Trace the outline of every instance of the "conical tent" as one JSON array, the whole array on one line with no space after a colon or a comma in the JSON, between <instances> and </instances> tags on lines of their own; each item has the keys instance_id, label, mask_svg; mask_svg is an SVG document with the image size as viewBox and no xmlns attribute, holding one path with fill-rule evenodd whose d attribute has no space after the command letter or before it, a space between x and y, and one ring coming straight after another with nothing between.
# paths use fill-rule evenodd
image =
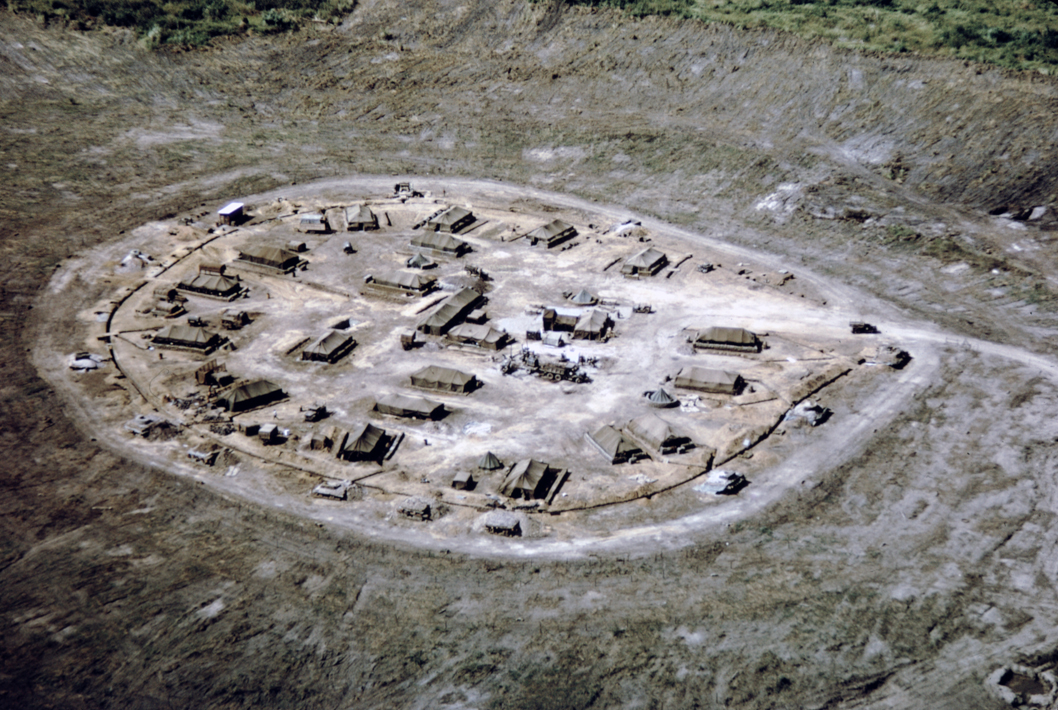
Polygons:
<instances>
[{"instance_id":1,"label":"conical tent","mask_svg":"<svg viewBox=\"0 0 1058 710\"><path fill-rule=\"evenodd\" d=\"M587 305L591 305L597 302L597 297L585 289L583 288L569 299L573 303Z\"/></svg>"},{"instance_id":2,"label":"conical tent","mask_svg":"<svg viewBox=\"0 0 1058 710\"><path fill-rule=\"evenodd\" d=\"M652 406L660 408L672 407L679 404L679 400L675 398L663 389L660 388L650 393L648 400Z\"/></svg>"},{"instance_id":3,"label":"conical tent","mask_svg":"<svg viewBox=\"0 0 1058 710\"><path fill-rule=\"evenodd\" d=\"M477 468L484 470L497 470L503 467L503 463L490 450L477 461Z\"/></svg>"},{"instance_id":4,"label":"conical tent","mask_svg":"<svg viewBox=\"0 0 1058 710\"><path fill-rule=\"evenodd\" d=\"M421 269L426 268L435 264L435 262L420 252L416 252L416 254L407 260L407 266Z\"/></svg>"}]
</instances>

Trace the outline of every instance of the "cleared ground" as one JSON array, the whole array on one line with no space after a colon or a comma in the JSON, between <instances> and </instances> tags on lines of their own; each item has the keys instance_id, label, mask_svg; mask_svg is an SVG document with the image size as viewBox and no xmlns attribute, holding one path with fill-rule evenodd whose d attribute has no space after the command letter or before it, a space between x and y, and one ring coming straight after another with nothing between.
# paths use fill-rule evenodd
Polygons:
<instances>
[{"instance_id":1,"label":"cleared ground","mask_svg":"<svg viewBox=\"0 0 1058 710\"><path fill-rule=\"evenodd\" d=\"M982 683L995 668L1016 661L1047 667L1057 646L1054 356L1058 327L1053 310L1055 94L1054 80L918 58L879 59L806 45L783 35L660 20L629 22L606 12L574 11L544 25L545 8L517 3L370 3L362 4L341 29L238 41L204 52L150 54L121 33L78 34L5 16L0 19L0 116L3 316L0 442L5 454L0 585L3 603L0 692L15 707L820 707L1001 707ZM787 435L790 447L771 479L743 490L738 520L717 528L681 509L686 499L675 495L580 513L599 541L498 556L419 548L263 506L112 453L85 409L37 376L40 352L66 358L83 311L112 296L114 286L70 277L58 313L46 307L55 266L72 272L89 249L117 245L138 226L211 211L229 197L281 190L292 199L309 180L358 173L488 177L644 214L773 259L754 273L787 269L829 302L877 324L915 356L897 399L863 387L864 404L836 399L829 424ZM828 459L801 462L801 452L821 450Z\"/></svg>"},{"instance_id":2,"label":"cleared ground","mask_svg":"<svg viewBox=\"0 0 1058 710\"><path fill-rule=\"evenodd\" d=\"M94 282L114 294L79 313L83 324L69 345L112 356L109 366L88 374L70 371L68 359L53 351L38 352L55 382L91 412L86 425L119 448L136 449L146 462L186 463L187 451L223 451L217 463L192 474L214 485L258 500L359 529L370 518L387 528L404 497L416 495L434 503L436 523L387 533L411 543L480 548L481 522L511 465L530 456L570 473L555 497L532 503L538 514L522 520L527 537L568 539L581 547L596 535L573 511L644 499L663 491L683 504L665 507L666 516L694 514L704 506L727 525L742 505L693 488L710 468L722 466L778 493L770 471L800 448L789 443L804 422L783 422L791 407L809 397L865 408L864 389L876 400L907 397L909 379L873 363L892 338L849 334L849 309L826 304L827 286L760 263L721 244L627 215L615 221L615 210L513 186L459 183L462 191L443 198L384 199L387 178L361 178L302 187L307 197L294 201L254 195L251 222L236 228L209 227L190 218L148 225L55 273L49 310L60 314L68 283ZM369 277L403 270L419 223L442 208L472 202L476 221L458 234L472 249L462 257L434 255L441 263L422 273L438 280L436 292L406 297L370 288ZM419 346L406 352L399 341L444 298L472 281L466 265L489 275L477 284L486 293L489 321L516 340L500 351L454 346L446 337L418 334ZM656 415L696 445L685 452L662 452L643 444L643 460L613 465L585 438L607 424L624 431L631 419ZM217 431L218 412L207 403L220 395L197 383L194 373L207 362L217 362L240 383L264 378L283 387L284 400L220 419L234 422L238 431ZM149 315L156 291L190 281L208 264L224 264L247 291L233 302L187 293L179 318ZM542 304L580 315L596 308L614 322L604 342L571 339L562 349L527 339L527 331L539 331ZM395 442L387 459L353 464L336 458L337 446L312 451L306 436L335 427L344 434L365 421L384 429ZM219 352L198 353L152 345L151 337L169 325L195 320L228 339ZM688 340L708 325L749 328L766 342L760 353L695 352ZM585 383L548 381L523 369L504 375L502 364L525 348L550 361L584 362ZM431 364L471 373L483 384L468 395L412 389L410 375ZM710 394L675 386L675 374L693 366L739 374L747 384L735 394ZM440 421L411 420L375 412L375 402L388 394L423 395L446 408ZM296 273L248 267L237 259L242 249L305 242ZM304 362L300 355L308 343L343 321L342 337L356 338L356 348L336 363ZM179 434L139 442L123 425L135 414L159 415L181 427ZM527 233L556 217L576 226L579 236L552 250L530 244ZM648 246L671 256L659 273L637 279L621 275L622 262ZM306 501L307 485L329 479L359 483L356 502ZM346 232L343 207L366 202L379 214L380 231ZM299 214L325 212L338 232L308 235L299 231ZM239 433L250 424L275 424L285 433L278 444ZM682 400L677 409L653 409L643 395L664 387ZM251 313L252 323L235 331L220 329L223 311L232 307ZM489 450L507 464L498 471L479 470L476 462ZM576 307L566 297L585 288L598 298L596 306ZM305 423L304 409L323 404L332 414L316 425ZM474 475L474 490L453 490L451 480L461 470ZM538 202L537 214L512 206L530 196ZM445 193L444 182L414 182ZM649 305L650 313L635 313L635 305ZM508 508L526 504L504 497ZM854 431L849 420L835 425Z\"/></svg>"}]
</instances>

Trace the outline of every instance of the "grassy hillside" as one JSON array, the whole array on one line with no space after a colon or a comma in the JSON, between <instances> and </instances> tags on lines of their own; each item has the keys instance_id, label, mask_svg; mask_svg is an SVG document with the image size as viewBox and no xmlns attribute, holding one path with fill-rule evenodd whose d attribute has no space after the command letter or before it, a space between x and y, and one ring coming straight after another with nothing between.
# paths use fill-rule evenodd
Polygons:
<instances>
[{"instance_id":1,"label":"grassy hillside","mask_svg":"<svg viewBox=\"0 0 1058 710\"><path fill-rule=\"evenodd\" d=\"M206 44L212 37L241 34L247 32L269 33L290 31L306 20L338 21L354 9L357 0L7 0L8 7L13 11L31 14L43 22L70 22L83 30L102 25L132 28L151 45L171 44L193 46Z\"/></svg>"},{"instance_id":2,"label":"grassy hillside","mask_svg":"<svg viewBox=\"0 0 1058 710\"><path fill-rule=\"evenodd\" d=\"M768 27L782 29L806 38L823 38L840 47L886 52L912 52L944 55L1019 69L1039 69L1046 73L1058 71L1058 2L1054 0L653 0L569 0L575 4L618 7L637 15L674 15L730 24L739 27Z\"/></svg>"},{"instance_id":3,"label":"grassy hillside","mask_svg":"<svg viewBox=\"0 0 1058 710\"><path fill-rule=\"evenodd\" d=\"M782 29L806 38L822 38L840 47L883 52L912 52L956 57L1018 69L1038 69L1045 73L1058 72L1058 0L793 0L564 0L571 4L614 7L635 15L672 15L728 24L742 28L765 27ZM149 44L202 45L215 36L253 32L266 33L289 31L308 20L337 21L353 10L357 0L7 0L9 9L34 15L44 22L70 22L83 29L106 25L134 28Z\"/></svg>"}]
</instances>

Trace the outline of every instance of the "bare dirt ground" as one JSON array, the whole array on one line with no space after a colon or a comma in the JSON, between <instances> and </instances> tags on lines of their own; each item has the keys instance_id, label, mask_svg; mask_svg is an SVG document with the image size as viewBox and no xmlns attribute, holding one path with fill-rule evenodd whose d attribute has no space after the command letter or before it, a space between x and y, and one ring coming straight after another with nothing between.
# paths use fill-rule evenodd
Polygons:
<instances>
[{"instance_id":1,"label":"bare dirt ground","mask_svg":"<svg viewBox=\"0 0 1058 710\"><path fill-rule=\"evenodd\" d=\"M816 468L815 456L833 465L832 450L854 451L867 423L882 426L936 369L936 332L898 322L923 353L901 374L868 363L879 349L903 342L884 335L850 335L848 323L870 309L870 300L810 274L777 273L749 253L654 221L615 233L609 227L627 222L629 212L530 188L452 179L414 181L447 198L385 199L392 179L363 177L302 185L298 201L266 195L248 197L257 216L280 204L286 216L215 231L188 230L181 220L145 225L60 267L38 308L58 315L80 302L66 292L71 283L91 283L109 295L79 313L80 328L48 327L33 352L39 369L76 406L86 409L79 426L147 464L186 463L186 451L223 447L228 453L210 472L196 465L176 467L217 488L333 523L364 527L409 543L507 555L582 551L604 542L576 511L632 501L638 519L658 494L667 515L693 516L687 530L736 519L750 498L756 510L796 480L772 481L772 469L805 446L815 451L796 456L801 480ZM427 336L422 347L403 352L396 337L445 293L396 300L365 291L364 277L400 267L410 254L411 225L449 204L472 204L478 221L460 236L474 247L468 256L444 259L428 273L451 291L466 280L466 263L491 274L485 284L492 321L521 340L501 351L468 352ZM151 347L145 338L176 319L144 315L156 288L191 279L203 263L226 263L232 274L242 269L234 257L249 245L285 245L292 239L309 243L299 275L247 271L240 276L247 293L233 304L253 314L253 324L225 334L232 349L208 355ZM477 528L506 471L479 471L475 463L487 450L512 463L530 455L570 472L559 494L526 520L526 537L564 539L558 546L466 539ZM269 378L288 394L282 402L234 416L237 425L271 423L288 432L282 444L266 445L239 433L216 434L214 412L178 406L169 398L205 397L192 373L211 358L241 380ZM698 444L688 452L611 466L585 438L605 423L619 427L645 413L661 417ZM537 304L570 305L562 294L592 288L615 320L613 336L602 343L575 340L559 351L524 339L527 330L540 328ZM409 392L409 374L434 363L472 373L484 384L468 396L424 392L449 410L443 421L427 422L384 416L372 410L377 396ZM345 431L366 420L401 438L387 460L350 465L336 460L332 450L308 451L303 440L308 432L336 426ZM376 232L302 235L293 210L310 211L369 200L385 226ZM544 357L591 358L588 383L552 383L524 372L502 375L501 361L525 346ZM791 407L805 398L843 404L858 414L846 418L824 447L781 419ZM766 348L748 355L693 353L686 333L707 324L750 327L764 337ZM673 373L688 366L722 368L746 377L747 390L737 395L705 395L674 387ZM335 364L301 362L298 347L343 318L356 350ZM746 475L770 494L723 499L691 488L710 465ZM554 216L576 222L581 233L561 249L534 248L523 235ZM355 503L309 501L305 474L368 486ZM446 512L436 524L393 527L396 506L408 495L425 496ZM162 441L138 442L122 426L133 414L161 415L185 430ZM670 264L654 277L630 279L620 275L620 262L648 245L671 255ZM108 353L113 363L90 374L71 371L63 347ZM219 331L219 312L234 303L190 295L183 308ZM665 386L684 401L678 410L652 411L642 394ZM658 533L655 525L619 529L621 544ZM477 484L473 491L452 490L450 481L457 471L472 471ZM332 414L321 424L305 424L303 409L323 403ZM530 199L546 208L544 215L520 212L511 205ZM158 255L145 268L127 266L129 253ZM344 228L341 208L330 208L331 221ZM602 527L606 538L621 516L616 514ZM633 313L634 303L650 304L652 313ZM357 252L344 255L341 245L351 239ZM885 303L870 312L885 317ZM874 319L886 330L899 325Z\"/></svg>"},{"instance_id":2,"label":"bare dirt ground","mask_svg":"<svg viewBox=\"0 0 1058 710\"><path fill-rule=\"evenodd\" d=\"M569 10L542 24L546 8L513 2L409 3L365 2L341 28L229 43L203 52L150 54L122 33L80 35L0 15L0 162L7 171L0 191L3 475L1 694L10 707L999 707L982 682L995 667L1017 661L1045 667L1055 654L1055 445L1054 154L1058 129L1054 80L941 61L852 55L772 34ZM256 505L116 455L73 424L81 415L40 378L28 356L35 345L73 332L80 309L37 315L55 267L144 223L194 212L226 198L355 173L485 177L619 205L816 274L885 315L893 336L920 340L908 399L871 403L896 410L885 426L864 425L860 442L728 528L674 527L622 547L619 533L636 514L598 509L590 525L614 530L611 546L532 559L418 549ZM860 414L836 401L833 427L810 434L845 438L838 424ZM106 295L93 283L64 284L88 306ZM643 508L642 525L672 518L660 497ZM1036 206L1048 206L1039 220L1017 219ZM781 465L797 480L797 451Z\"/></svg>"}]
</instances>

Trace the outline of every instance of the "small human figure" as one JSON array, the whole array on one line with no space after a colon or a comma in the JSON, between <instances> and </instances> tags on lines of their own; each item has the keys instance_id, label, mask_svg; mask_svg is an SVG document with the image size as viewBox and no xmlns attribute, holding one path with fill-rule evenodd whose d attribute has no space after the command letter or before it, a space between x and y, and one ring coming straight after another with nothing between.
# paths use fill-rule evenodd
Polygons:
<instances>
[{"instance_id":1,"label":"small human figure","mask_svg":"<svg viewBox=\"0 0 1058 710\"><path fill-rule=\"evenodd\" d=\"M277 419L277 411L276 409L273 413L273 418L274 420Z\"/></svg>"}]
</instances>

